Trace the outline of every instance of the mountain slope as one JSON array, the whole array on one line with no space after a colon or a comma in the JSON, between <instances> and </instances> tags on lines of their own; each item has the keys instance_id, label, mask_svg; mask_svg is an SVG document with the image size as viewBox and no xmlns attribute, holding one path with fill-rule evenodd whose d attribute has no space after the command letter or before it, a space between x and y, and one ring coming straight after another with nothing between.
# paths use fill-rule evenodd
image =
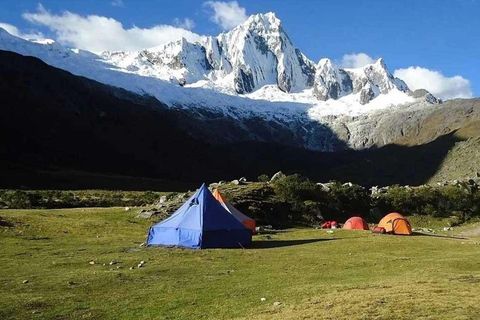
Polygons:
<instances>
[{"instance_id":1,"label":"mountain slope","mask_svg":"<svg viewBox=\"0 0 480 320\"><path fill-rule=\"evenodd\" d=\"M464 139L476 135L475 125L480 119L476 112L480 107L480 100L457 101L457 111L449 114L452 119L458 114L453 128L439 128L433 136L422 131L426 126L419 126L418 137L428 136L433 142L413 146L395 145L358 151L350 150L338 152L314 152L281 144L249 141L224 145L207 144L204 139L194 139L188 130L224 126L219 132L231 132L233 125L211 118L203 120L167 107L154 98L135 94L89 80L49 66L35 58L22 56L14 53L0 51L0 95L4 98L0 107L0 187L28 187L34 184L35 188L72 186L66 178L63 183L55 172L49 179L48 171L60 168L115 174L197 182L210 182L242 176L252 179L263 173L271 175L280 170L289 173L301 173L319 181L338 180L344 182L351 181L367 185L409 184L413 185L427 182L435 175L450 151ZM454 173L459 176L473 175L468 164L462 170ZM471 157L456 157L457 164L473 161ZM425 123L433 122L437 116L425 116ZM335 142L335 135L325 127L325 134L332 135L330 139ZM150 182L144 181L141 187L147 189Z\"/></svg>"}]
</instances>

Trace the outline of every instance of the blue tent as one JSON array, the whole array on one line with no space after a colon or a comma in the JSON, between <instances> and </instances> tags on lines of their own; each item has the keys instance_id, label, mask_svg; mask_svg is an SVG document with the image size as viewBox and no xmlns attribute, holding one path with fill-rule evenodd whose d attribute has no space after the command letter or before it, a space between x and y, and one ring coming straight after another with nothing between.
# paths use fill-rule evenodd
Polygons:
<instances>
[{"instance_id":1,"label":"blue tent","mask_svg":"<svg viewBox=\"0 0 480 320\"><path fill-rule=\"evenodd\" d=\"M147 240L147 246L163 246L182 247L199 249L206 248L228 248L245 246L249 246L252 240L251 231L247 228L226 210L223 207L213 196L204 183L198 191L171 216L165 220L156 224L150 228Z\"/></svg>"}]
</instances>

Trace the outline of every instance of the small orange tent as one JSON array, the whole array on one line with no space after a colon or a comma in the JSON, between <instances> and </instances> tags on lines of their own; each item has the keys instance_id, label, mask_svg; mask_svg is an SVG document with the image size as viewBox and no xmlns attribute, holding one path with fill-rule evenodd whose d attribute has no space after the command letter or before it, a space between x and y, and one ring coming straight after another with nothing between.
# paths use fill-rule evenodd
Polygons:
<instances>
[{"instance_id":1,"label":"small orange tent","mask_svg":"<svg viewBox=\"0 0 480 320\"><path fill-rule=\"evenodd\" d=\"M378 226L385 228L386 232L399 235L412 235L412 230L410 224L406 218L402 215L395 212L387 214L379 223Z\"/></svg>"},{"instance_id":2,"label":"small orange tent","mask_svg":"<svg viewBox=\"0 0 480 320\"><path fill-rule=\"evenodd\" d=\"M213 195L218 202L231 214L246 227L252 230L252 234L256 232L255 227L256 229L256 221L245 215L228 202L224 196L222 195L218 189L214 189Z\"/></svg>"},{"instance_id":3,"label":"small orange tent","mask_svg":"<svg viewBox=\"0 0 480 320\"><path fill-rule=\"evenodd\" d=\"M349 229L366 230L370 230L368 225L366 221L363 218L356 216L348 219L343 226L343 229Z\"/></svg>"}]
</instances>

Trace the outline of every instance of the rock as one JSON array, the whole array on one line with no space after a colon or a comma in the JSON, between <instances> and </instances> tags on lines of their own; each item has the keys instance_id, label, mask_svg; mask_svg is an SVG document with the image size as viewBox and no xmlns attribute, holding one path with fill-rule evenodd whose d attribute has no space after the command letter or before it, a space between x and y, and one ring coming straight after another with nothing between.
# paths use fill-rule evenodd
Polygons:
<instances>
[{"instance_id":1,"label":"rock","mask_svg":"<svg viewBox=\"0 0 480 320\"><path fill-rule=\"evenodd\" d=\"M141 260L143 261L140 261L140 264L145 264L145 261Z\"/></svg>"},{"instance_id":2,"label":"rock","mask_svg":"<svg viewBox=\"0 0 480 320\"><path fill-rule=\"evenodd\" d=\"M96 264L96 262L92 260L93 261L91 261L88 263L92 265Z\"/></svg>"},{"instance_id":3,"label":"rock","mask_svg":"<svg viewBox=\"0 0 480 320\"><path fill-rule=\"evenodd\" d=\"M134 267L133 266L128 269L130 270L134 270Z\"/></svg>"},{"instance_id":4,"label":"rock","mask_svg":"<svg viewBox=\"0 0 480 320\"><path fill-rule=\"evenodd\" d=\"M139 268L142 268L143 266L143 264L141 263L140 264L139 263L137 267Z\"/></svg>"},{"instance_id":5,"label":"rock","mask_svg":"<svg viewBox=\"0 0 480 320\"><path fill-rule=\"evenodd\" d=\"M167 197L165 196L161 196L159 200L159 204L161 204L167 201Z\"/></svg>"},{"instance_id":6,"label":"rock","mask_svg":"<svg viewBox=\"0 0 480 320\"><path fill-rule=\"evenodd\" d=\"M25 284L29 283L29 280L25 280L21 283Z\"/></svg>"},{"instance_id":7,"label":"rock","mask_svg":"<svg viewBox=\"0 0 480 320\"><path fill-rule=\"evenodd\" d=\"M121 266L117 266L117 269L122 269L122 267Z\"/></svg>"},{"instance_id":8,"label":"rock","mask_svg":"<svg viewBox=\"0 0 480 320\"><path fill-rule=\"evenodd\" d=\"M283 303L278 301L277 301L273 303L273 306L279 306L283 305Z\"/></svg>"},{"instance_id":9,"label":"rock","mask_svg":"<svg viewBox=\"0 0 480 320\"><path fill-rule=\"evenodd\" d=\"M348 186L348 187L352 187L353 185L353 183L349 182L342 184L343 187Z\"/></svg>"},{"instance_id":10,"label":"rock","mask_svg":"<svg viewBox=\"0 0 480 320\"><path fill-rule=\"evenodd\" d=\"M321 183L317 183L317 184L321 189L323 192L327 192L327 193L331 191L331 189L328 185L328 184Z\"/></svg>"},{"instance_id":11,"label":"rock","mask_svg":"<svg viewBox=\"0 0 480 320\"><path fill-rule=\"evenodd\" d=\"M163 213L162 211L156 210L152 210L150 211L143 209L138 213L137 218L140 218L149 219L155 216Z\"/></svg>"},{"instance_id":12,"label":"rock","mask_svg":"<svg viewBox=\"0 0 480 320\"><path fill-rule=\"evenodd\" d=\"M335 232L331 230L327 230L326 233L331 234L333 234Z\"/></svg>"},{"instance_id":13,"label":"rock","mask_svg":"<svg viewBox=\"0 0 480 320\"><path fill-rule=\"evenodd\" d=\"M239 185L240 183L240 181L238 180L234 180L230 182L235 185Z\"/></svg>"},{"instance_id":14,"label":"rock","mask_svg":"<svg viewBox=\"0 0 480 320\"><path fill-rule=\"evenodd\" d=\"M110 262L109 265L114 265L118 263L118 261L114 260Z\"/></svg>"},{"instance_id":15,"label":"rock","mask_svg":"<svg viewBox=\"0 0 480 320\"><path fill-rule=\"evenodd\" d=\"M270 180L270 182L272 182L282 179L283 179L287 176L281 171L280 171L276 173L275 173Z\"/></svg>"},{"instance_id":16,"label":"rock","mask_svg":"<svg viewBox=\"0 0 480 320\"><path fill-rule=\"evenodd\" d=\"M244 177L242 177L237 180L241 183L246 183L247 181L248 180Z\"/></svg>"},{"instance_id":17,"label":"rock","mask_svg":"<svg viewBox=\"0 0 480 320\"><path fill-rule=\"evenodd\" d=\"M451 231L454 229L450 227L445 227L444 226L443 231Z\"/></svg>"},{"instance_id":18,"label":"rock","mask_svg":"<svg viewBox=\"0 0 480 320\"><path fill-rule=\"evenodd\" d=\"M178 200L182 201L187 199L188 197L189 196L185 193L181 193L183 194L179 194L177 197Z\"/></svg>"},{"instance_id":19,"label":"rock","mask_svg":"<svg viewBox=\"0 0 480 320\"><path fill-rule=\"evenodd\" d=\"M125 211L130 211L131 209L129 207L125 207Z\"/></svg>"},{"instance_id":20,"label":"rock","mask_svg":"<svg viewBox=\"0 0 480 320\"><path fill-rule=\"evenodd\" d=\"M144 242L142 243L138 246L142 247L146 245L146 243Z\"/></svg>"},{"instance_id":21,"label":"rock","mask_svg":"<svg viewBox=\"0 0 480 320\"><path fill-rule=\"evenodd\" d=\"M269 240L272 239L271 236L267 235L267 236L264 237Z\"/></svg>"},{"instance_id":22,"label":"rock","mask_svg":"<svg viewBox=\"0 0 480 320\"><path fill-rule=\"evenodd\" d=\"M266 301L266 298L262 297L260 300L263 302L264 301Z\"/></svg>"},{"instance_id":23,"label":"rock","mask_svg":"<svg viewBox=\"0 0 480 320\"><path fill-rule=\"evenodd\" d=\"M72 281L68 281L67 284L67 285L71 286L76 284L76 283Z\"/></svg>"}]
</instances>

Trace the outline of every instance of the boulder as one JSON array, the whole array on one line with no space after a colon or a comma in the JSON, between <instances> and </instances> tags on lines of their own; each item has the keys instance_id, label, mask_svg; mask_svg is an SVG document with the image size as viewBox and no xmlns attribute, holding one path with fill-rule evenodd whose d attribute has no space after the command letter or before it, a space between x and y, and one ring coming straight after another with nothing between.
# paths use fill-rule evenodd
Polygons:
<instances>
[{"instance_id":1,"label":"boulder","mask_svg":"<svg viewBox=\"0 0 480 320\"><path fill-rule=\"evenodd\" d=\"M270 182L272 182L282 179L283 179L287 176L281 171L280 171L276 173L275 173L270 180Z\"/></svg>"}]
</instances>

